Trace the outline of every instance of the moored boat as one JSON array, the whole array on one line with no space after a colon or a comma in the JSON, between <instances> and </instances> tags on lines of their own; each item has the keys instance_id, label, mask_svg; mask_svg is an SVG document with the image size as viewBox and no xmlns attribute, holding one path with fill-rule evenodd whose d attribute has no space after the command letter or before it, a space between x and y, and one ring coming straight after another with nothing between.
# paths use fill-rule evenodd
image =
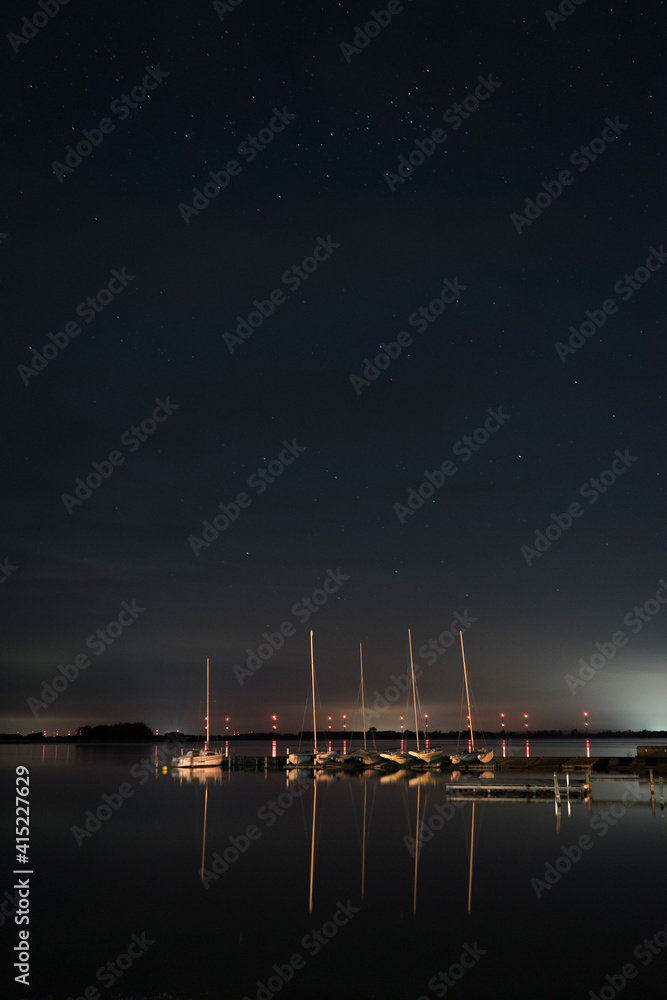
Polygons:
<instances>
[{"instance_id":1,"label":"moored boat","mask_svg":"<svg viewBox=\"0 0 667 1000\"><path fill-rule=\"evenodd\" d=\"M215 767L223 766L224 758L224 752L220 750L210 750L209 745L209 661L207 657L207 691L206 738L203 749L197 748L185 751L181 748L181 754L173 757L171 763L173 767L186 768Z\"/></svg>"},{"instance_id":2,"label":"moored boat","mask_svg":"<svg viewBox=\"0 0 667 1000\"><path fill-rule=\"evenodd\" d=\"M448 755L447 755L443 747L436 746L428 749L424 749L417 751L409 751L410 755L429 765L434 765L439 764L446 760Z\"/></svg>"},{"instance_id":3,"label":"moored boat","mask_svg":"<svg viewBox=\"0 0 667 1000\"><path fill-rule=\"evenodd\" d=\"M458 752L449 756L453 764L463 763L489 763L494 757L494 750L483 747L475 748L475 742L470 702L468 679L463 642L463 634L460 630L460 636L465 687L468 713L468 720L470 735L470 750Z\"/></svg>"},{"instance_id":4,"label":"moored boat","mask_svg":"<svg viewBox=\"0 0 667 1000\"><path fill-rule=\"evenodd\" d=\"M312 751L308 752L295 752L287 754L287 762L294 766L313 766L314 762L314 754Z\"/></svg>"},{"instance_id":5,"label":"moored boat","mask_svg":"<svg viewBox=\"0 0 667 1000\"><path fill-rule=\"evenodd\" d=\"M405 752L400 748L393 750L381 752L380 756L402 767L412 766L414 763L414 757L419 755L420 748L419 743L419 731L417 717L417 712L416 691L413 659L411 639L411 632L408 628L409 646L411 670L412 688L415 720L416 752L411 751Z\"/></svg>"},{"instance_id":6,"label":"moored boat","mask_svg":"<svg viewBox=\"0 0 667 1000\"><path fill-rule=\"evenodd\" d=\"M317 746L316 712L315 705L315 679L313 645L313 632L311 629L310 635L311 669L312 703L313 721L313 751L298 751L288 754L287 760L290 765L298 767L305 766L315 767L322 766L338 757L338 751L334 750L320 751Z\"/></svg>"}]
</instances>

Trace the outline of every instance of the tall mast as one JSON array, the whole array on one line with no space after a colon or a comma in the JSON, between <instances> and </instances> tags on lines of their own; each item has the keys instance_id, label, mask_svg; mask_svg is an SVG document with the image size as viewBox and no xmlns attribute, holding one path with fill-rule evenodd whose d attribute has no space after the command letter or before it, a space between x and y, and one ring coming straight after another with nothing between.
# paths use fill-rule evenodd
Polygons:
<instances>
[{"instance_id":1,"label":"tall mast","mask_svg":"<svg viewBox=\"0 0 667 1000\"><path fill-rule=\"evenodd\" d=\"M314 748L315 750L317 747L316 730L315 707L315 679L314 668L313 645L313 632L311 629L310 634L311 664L312 692L313 708L313 726Z\"/></svg>"},{"instance_id":2,"label":"tall mast","mask_svg":"<svg viewBox=\"0 0 667 1000\"><path fill-rule=\"evenodd\" d=\"M417 718L416 692L412 649L411 640L411 634L410 629L408 630L409 638L412 684L416 734L416 748L419 752L419 734Z\"/></svg>"},{"instance_id":3,"label":"tall mast","mask_svg":"<svg viewBox=\"0 0 667 1000\"><path fill-rule=\"evenodd\" d=\"M472 724L468 683L467 674L463 643L463 635L461 630L460 632L463 664L465 685L468 713L468 717L470 730L471 746L472 751L474 752L474 734Z\"/></svg>"},{"instance_id":4,"label":"tall mast","mask_svg":"<svg viewBox=\"0 0 667 1000\"><path fill-rule=\"evenodd\" d=\"M360 658L361 680L362 708L362 722L363 728L364 750L366 750L366 737L365 714L364 686L363 673L362 644L360 642Z\"/></svg>"},{"instance_id":5,"label":"tall mast","mask_svg":"<svg viewBox=\"0 0 667 1000\"><path fill-rule=\"evenodd\" d=\"M207 658L207 702L206 731L206 735L205 750L208 750L209 738L209 658Z\"/></svg>"}]
</instances>

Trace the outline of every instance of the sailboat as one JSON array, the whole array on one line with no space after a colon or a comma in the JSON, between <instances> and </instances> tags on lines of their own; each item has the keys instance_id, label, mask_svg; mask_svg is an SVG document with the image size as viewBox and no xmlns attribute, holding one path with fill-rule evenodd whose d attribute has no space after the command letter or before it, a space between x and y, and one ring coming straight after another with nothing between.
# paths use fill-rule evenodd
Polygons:
<instances>
[{"instance_id":1,"label":"sailboat","mask_svg":"<svg viewBox=\"0 0 667 1000\"><path fill-rule=\"evenodd\" d=\"M471 762L488 763L493 759L494 751L486 748L475 748L474 734L470 704L468 680L463 643L463 635L461 630L460 632L463 666L466 696L468 711L468 719L470 731L470 740L471 750L466 752L461 752L451 755L450 759L452 763L462 763Z\"/></svg>"},{"instance_id":2,"label":"sailboat","mask_svg":"<svg viewBox=\"0 0 667 1000\"><path fill-rule=\"evenodd\" d=\"M445 750L441 746L425 747L420 750L418 741L417 740L417 749L408 752L411 756L420 760L424 763L430 766L435 765L440 765L446 758Z\"/></svg>"},{"instance_id":3,"label":"sailboat","mask_svg":"<svg viewBox=\"0 0 667 1000\"><path fill-rule=\"evenodd\" d=\"M440 746L436 746L428 748L424 747L421 751L417 740L417 749L408 751L410 755L415 758L430 766L439 766L446 758L446 754L444 748Z\"/></svg>"},{"instance_id":4,"label":"sailboat","mask_svg":"<svg viewBox=\"0 0 667 1000\"><path fill-rule=\"evenodd\" d=\"M181 754L173 757L171 763L173 767L197 768L201 767L222 766L224 759L224 752L220 750L209 750L209 661L207 657L207 685L206 728L206 738L203 749L193 749L186 752L181 749Z\"/></svg>"},{"instance_id":5,"label":"sailboat","mask_svg":"<svg viewBox=\"0 0 667 1000\"><path fill-rule=\"evenodd\" d=\"M349 751L348 753L339 755L333 763L339 766L348 767L366 767L381 763L380 754L376 751L367 750L367 739L365 717L365 696L363 670L363 664L362 643L359 644L360 654L361 694L362 702L362 717L363 749Z\"/></svg>"},{"instance_id":6,"label":"sailboat","mask_svg":"<svg viewBox=\"0 0 667 1000\"><path fill-rule=\"evenodd\" d=\"M334 750L326 751L319 751L317 747L316 713L315 704L315 680L313 646L313 632L311 629L310 635L311 669L312 701L313 721L313 751L299 751L288 754L287 760L289 765L296 766L319 766L324 764L338 756L338 751Z\"/></svg>"},{"instance_id":7,"label":"sailboat","mask_svg":"<svg viewBox=\"0 0 667 1000\"><path fill-rule=\"evenodd\" d=\"M435 746L430 748L417 751L409 751L410 755L429 765L439 765L446 759L447 755L443 747Z\"/></svg>"},{"instance_id":8,"label":"sailboat","mask_svg":"<svg viewBox=\"0 0 667 1000\"><path fill-rule=\"evenodd\" d=\"M413 764L412 754L403 752L400 748L392 751L381 752L380 756L404 767ZM415 681L410 629L408 630L411 668L412 690L414 707L416 740L417 752L419 752L419 731L417 719L417 707Z\"/></svg>"}]
</instances>

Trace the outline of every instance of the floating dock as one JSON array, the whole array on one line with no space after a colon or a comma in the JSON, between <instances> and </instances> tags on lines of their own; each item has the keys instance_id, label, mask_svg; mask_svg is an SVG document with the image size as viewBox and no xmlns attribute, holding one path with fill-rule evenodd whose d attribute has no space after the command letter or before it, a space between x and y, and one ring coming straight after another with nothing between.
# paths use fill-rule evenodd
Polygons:
<instances>
[{"instance_id":1,"label":"floating dock","mask_svg":"<svg viewBox=\"0 0 667 1000\"><path fill-rule=\"evenodd\" d=\"M554 783L540 782L519 782L507 783L485 782L454 782L445 786L446 797L461 800L475 800L487 798L500 798L512 800L528 800L535 799L560 801L564 799L587 798L590 794L590 786L587 782L569 783L561 786L554 775Z\"/></svg>"},{"instance_id":2,"label":"floating dock","mask_svg":"<svg viewBox=\"0 0 667 1000\"><path fill-rule=\"evenodd\" d=\"M646 776L651 771L661 774L667 773L667 748L651 748L651 753L626 758L608 757L537 756L533 757L518 756L494 758L489 764L472 763L458 764L445 763L429 766L416 759L410 766L410 770L459 771L463 773L527 771L550 775L556 772L578 772L584 774L590 770L597 775L605 774L636 775ZM224 759L224 767L235 770L262 771L284 770L290 767L286 756L262 756L232 755ZM388 760L379 769L388 771L397 770L398 766ZM325 765L325 770L341 772L350 769ZM657 755L657 749L665 749L665 754Z\"/></svg>"}]
</instances>

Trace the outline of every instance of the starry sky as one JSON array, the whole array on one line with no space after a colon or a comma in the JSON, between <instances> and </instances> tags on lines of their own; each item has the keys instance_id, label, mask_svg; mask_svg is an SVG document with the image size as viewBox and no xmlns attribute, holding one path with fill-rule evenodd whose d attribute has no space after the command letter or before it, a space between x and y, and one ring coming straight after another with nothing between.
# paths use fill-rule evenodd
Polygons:
<instances>
[{"instance_id":1,"label":"starry sky","mask_svg":"<svg viewBox=\"0 0 667 1000\"><path fill-rule=\"evenodd\" d=\"M311 628L322 717L356 726L361 642L369 701L377 700L409 666L408 627L429 728L459 728L462 663L457 629L463 628L479 727L493 731L504 711L508 727L579 729L588 710L591 728L666 728L667 556L664 545L664 242L664 89L660 78L662 2L542 5L395 0L383 6L251 0L197 4L108 2L40 7L13 0L2 7L5 41L4 203L0 249L3 278L3 490L0 607L3 634L1 731L65 731L86 724L141 720L160 731L201 729L206 657L211 657L212 729L267 730L275 713L282 731L300 727L310 681ZM396 728L407 704L402 693L375 720L379 728Z\"/></svg>"}]
</instances>

